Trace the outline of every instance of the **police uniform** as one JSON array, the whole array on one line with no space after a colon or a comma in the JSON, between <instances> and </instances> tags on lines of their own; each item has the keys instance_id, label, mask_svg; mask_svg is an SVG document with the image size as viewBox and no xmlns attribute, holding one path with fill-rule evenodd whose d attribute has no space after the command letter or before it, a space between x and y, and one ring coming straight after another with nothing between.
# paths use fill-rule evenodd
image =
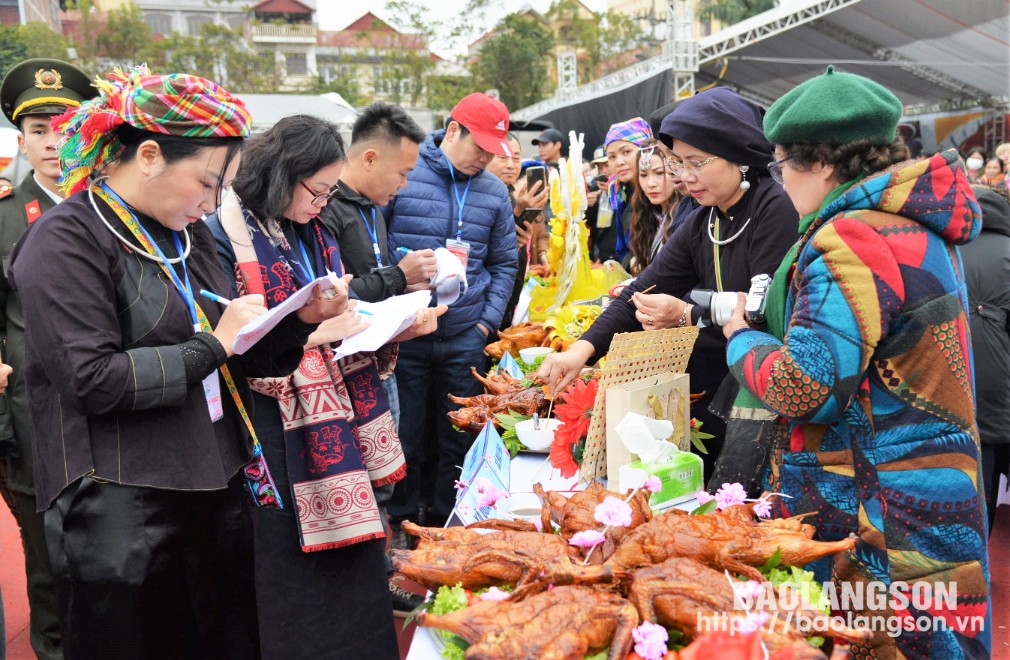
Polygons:
<instances>
[{"instance_id":1,"label":"police uniform","mask_svg":"<svg viewBox=\"0 0 1010 660\"><path fill-rule=\"evenodd\" d=\"M30 172L17 186L0 190L0 331L6 340L1 360L13 368L6 394L0 398L0 491L19 524L24 544L31 620L31 645L40 659L62 658L58 610L53 591L51 570L45 540L42 514L36 511L30 423L26 389L23 376L25 348L23 316L20 301L8 285L9 256L16 242L31 223L39 221L43 214L57 203ZM34 59L22 62L11 69L0 84L0 108L11 123L18 127L20 118L29 115L57 115L97 94L86 74L68 63L51 59Z\"/></svg>"}]
</instances>

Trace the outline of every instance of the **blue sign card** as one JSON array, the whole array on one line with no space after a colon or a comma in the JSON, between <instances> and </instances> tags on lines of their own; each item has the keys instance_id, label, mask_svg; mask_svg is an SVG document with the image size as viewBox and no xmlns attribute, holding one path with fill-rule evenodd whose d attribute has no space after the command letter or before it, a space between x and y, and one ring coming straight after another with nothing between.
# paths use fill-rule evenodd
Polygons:
<instances>
[{"instance_id":1,"label":"blue sign card","mask_svg":"<svg viewBox=\"0 0 1010 660\"><path fill-rule=\"evenodd\" d=\"M511 354L505 350L497 368L499 372L503 371L517 380L522 380L525 378L525 374Z\"/></svg>"},{"instance_id":2,"label":"blue sign card","mask_svg":"<svg viewBox=\"0 0 1010 660\"><path fill-rule=\"evenodd\" d=\"M456 503L447 523L447 527L464 525L498 516L497 508L504 504L502 496L497 507L481 503L481 489L492 488L499 492L507 493L510 485L510 455L494 426L489 421L466 454L460 479L465 485L462 489L458 490Z\"/></svg>"}]
</instances>

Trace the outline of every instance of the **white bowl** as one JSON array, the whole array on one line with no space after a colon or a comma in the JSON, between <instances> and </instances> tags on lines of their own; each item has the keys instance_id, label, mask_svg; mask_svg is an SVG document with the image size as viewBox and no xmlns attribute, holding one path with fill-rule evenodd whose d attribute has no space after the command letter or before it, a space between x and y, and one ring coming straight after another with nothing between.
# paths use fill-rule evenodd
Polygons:
<instances>
[{"instance_id":1,"label":"white bowl","mask_svg":"<svg viewBox=\"0 0 1010 660\"><path fill-rule=\"evenodd\" d=\"M521 443L531 450L536 451L545 451L549 449L554 438L555 432L562 424L560 420L553 418L539 420L540 430L534 429L534 419L520 421L515 426L516 434Z\"/></svg>"},{"instance_id":2,"label":"white bowl","mask_svg":"<svg viewBox=\"0 0 1010 660\"><path fill-rule=\"evenodd\" d=\"M508 512L514 519L531 520L541 520L542 504L538 496L533 493L516 493L512 494L505 500Z\"/></svg>"},{"instance_id":3,"label":"white bowl","mask_svg":"<svg viewBox=\"0 0 1010 660\"><path fill-rule=\"evenodd\" d=\"M549 347L542 347L539 346L535 347L531 347L520 349L519 354L521 359L528 364L532 364L536 358L547 355L555 351Z\"/></svg>"}]
</instances>

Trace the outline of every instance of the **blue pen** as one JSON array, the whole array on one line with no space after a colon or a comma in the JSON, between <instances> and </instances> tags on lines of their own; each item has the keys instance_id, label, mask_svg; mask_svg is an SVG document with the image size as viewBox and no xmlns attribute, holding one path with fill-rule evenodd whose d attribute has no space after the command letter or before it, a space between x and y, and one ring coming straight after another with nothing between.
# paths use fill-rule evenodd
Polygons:
<instances>
[{"instance_id":1,"label":"blue pen","mask_svg":"<svg viewBox=\"0 0 1010 660\"><path fill-rule=\"evenodd\" d=\"M406 247L401 246L397 248L397 251L402 254L407 254L412 252L412 250Z\"/></svg>"},{"instance_id":2,"label":"blue pen","mask_svg":"<svg viewBox=\"0 0 1010 660\"><path fill-rule=\"evenodd\" d=\"M356 309L357 313L365 315L371 316L374 314L371 312L366 310L360 309Z\"/></svg>"},{"instance_id":3,"label":"blue pen","mask_svg":"<svg viewBox=\"0 0 1010 660\"><path fill-rule=\"evenodd\" d=\"M228 299L211 292L204 289L201 289L199 293L206 298L224 305L230 304L231 300Z\"/></svg>"}]
</instances>

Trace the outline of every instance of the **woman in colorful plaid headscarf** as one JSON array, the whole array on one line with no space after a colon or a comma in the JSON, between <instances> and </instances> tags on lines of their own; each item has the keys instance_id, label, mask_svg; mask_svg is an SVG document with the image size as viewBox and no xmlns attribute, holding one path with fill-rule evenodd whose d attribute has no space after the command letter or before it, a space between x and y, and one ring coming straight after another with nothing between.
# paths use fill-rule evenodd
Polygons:
<instances>
[{"instance_id":1,"label":"woman in colorful plaid headscarf","mask_svg":"<svg viewBox=\"0 0 1010 660\"><path fill-rule=\"evenodd\" d=\"M261 506L291 506L279 498L260 456L245 408L246 377L285 375L298 365L306 339L320 321L344 311L347 286L341 282L328 297L315 290L312 302L283 320L243 355L233 355L237 330L266 311L261 295L243 296L221 306L196 297L200 290L225 292L231 283L215 257L213 238L200 218L216 209L220 190L234 179L251 120L243 104L213 82L187 74L152 75L143 66L96 82L100 95L59 119L66 138L60 150L68 198L31 225L12 255L11 283L22 302L27 333L25 371L35 435L37 502L45 512L46 533L60 607L65 657L257 658L259 654L253 591L251 544L241 498L243 465L247 487Z\"/></svg>"}]
</instances>

